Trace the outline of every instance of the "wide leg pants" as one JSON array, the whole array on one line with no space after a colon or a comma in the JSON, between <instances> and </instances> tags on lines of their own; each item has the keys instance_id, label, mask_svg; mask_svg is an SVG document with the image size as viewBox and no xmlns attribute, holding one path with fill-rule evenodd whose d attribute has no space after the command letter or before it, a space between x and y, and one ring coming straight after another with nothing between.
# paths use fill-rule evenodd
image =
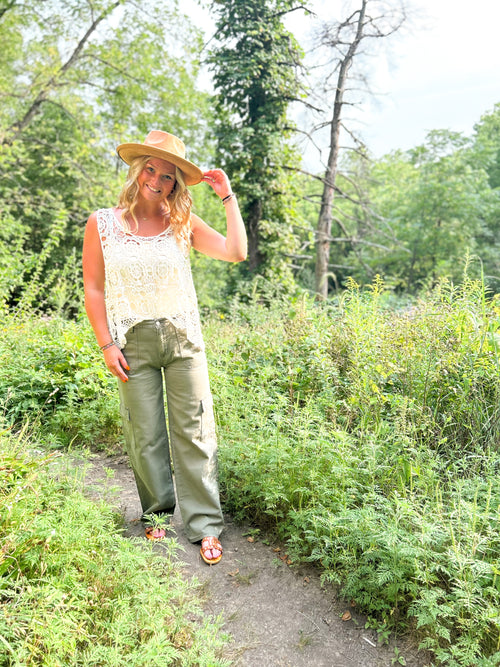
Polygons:
<instances>
[{"instance_id":1,"label":"wide leg pants","mask_svg":"<svg viewBox=\"0 0 500 667\"><path fill-rule=\"evenodd\" d=\"M144 516L153 513L172 513L176 504L170 454L173 462L178 503L188 540L195 542L209 535L218 537L223 527L223 521L219 496L217 469L217 446L212 402L205 352L187 339L185 331L178 329L166 319L142 321L127 332L127 342L123 352L130 368L128 382L119 381L122 420L127 451L135 477ZM164 408L164 387L166 391L168 414L168 431Z\"/></svg>"}]
</instances>

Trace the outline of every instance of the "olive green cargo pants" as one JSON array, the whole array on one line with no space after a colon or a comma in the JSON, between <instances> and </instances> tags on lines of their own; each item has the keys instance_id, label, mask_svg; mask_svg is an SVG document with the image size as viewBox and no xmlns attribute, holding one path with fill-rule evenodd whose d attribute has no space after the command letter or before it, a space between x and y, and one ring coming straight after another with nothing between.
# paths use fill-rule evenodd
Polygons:
<instances>
[{"instance_id":1,"label":"olive green cargo pants","mask_svg":"<svg viewBox=\"0 0 500 667\"><path fill-rule=\"evenodd\" d=\"M166 319L142 321L127 332L127 342L123 352L130 368L128 382L119 381L122 420L127 451L134 474L144 516L151 513L172 513L176 504L170 456L171 452L173 462L178 503L188 539L193 543L209 535L218 537L223 527L217 476L217 446L212 403L205 352L187 339L185 331L178 329ZM168 432L164 408L164 384L166 391L168 414Z\"/></svg>"}]
</instances>

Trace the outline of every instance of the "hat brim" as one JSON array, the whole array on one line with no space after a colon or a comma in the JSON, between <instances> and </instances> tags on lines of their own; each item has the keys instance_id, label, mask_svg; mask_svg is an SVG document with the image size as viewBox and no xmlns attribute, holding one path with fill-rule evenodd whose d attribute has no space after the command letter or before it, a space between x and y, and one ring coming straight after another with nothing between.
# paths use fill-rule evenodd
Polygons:
<instances>
[{"instance_id":1,"label":"hat brim","mask_svg":"<svg viewBox=\"0 0 500 667\"><path fill-rule=\"evenodd\" d=\"M163 159L177 166L183 173L186 185L195 185L201 182L203 175L202 170L191 162L168 151L144 144L126 143L117 147L117 152L120 157L125 163L130 164L134 158L148 156Z\"/></svg>"}]
</instances>

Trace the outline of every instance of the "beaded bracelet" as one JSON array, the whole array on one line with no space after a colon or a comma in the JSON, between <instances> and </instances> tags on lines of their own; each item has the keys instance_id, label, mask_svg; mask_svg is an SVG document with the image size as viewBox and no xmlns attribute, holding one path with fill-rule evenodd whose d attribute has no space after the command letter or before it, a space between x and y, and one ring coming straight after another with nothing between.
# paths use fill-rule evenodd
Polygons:
<instances>
[{"instance_id":1,"label":"beaded bracelet","mask_svg":"<svg viewBox=\"0 0 500 667\"><path fill-rule=\"evenodd\" d=\"M115 345L115 343L114 341L110 341L110 342L100 347L101 351L103 351L109 348L114 345Z\"/></svg>"},{"instance_id":2,"label":"beaded bracelet","mask_svg":"<svg viewBox=\"0 0 500 667\"><path fill-rule=\"evenodd\" d=\"M236 196L235 193L231 193L222 199L222 202L224 205L227 201Z\"/></svg>"}]
</instances>

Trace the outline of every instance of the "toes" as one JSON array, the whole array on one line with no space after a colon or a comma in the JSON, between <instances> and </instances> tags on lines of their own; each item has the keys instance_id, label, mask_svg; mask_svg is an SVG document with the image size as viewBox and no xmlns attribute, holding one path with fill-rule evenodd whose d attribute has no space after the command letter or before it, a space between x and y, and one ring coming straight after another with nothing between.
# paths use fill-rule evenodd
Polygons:
<instances>
[{"instance_id":1,"label":"toes","mask_svg":"<svg viewBox=\"0 0 500 667\"><path fill-rule=\"evenodd\" d=\"M201 547L200 552L203 559L206 563L210 564L214 564L220 561L222 554L222 548L220 544L216 538L210 537L205 537L201 542Z\"/></svg>"}]
</instances>

